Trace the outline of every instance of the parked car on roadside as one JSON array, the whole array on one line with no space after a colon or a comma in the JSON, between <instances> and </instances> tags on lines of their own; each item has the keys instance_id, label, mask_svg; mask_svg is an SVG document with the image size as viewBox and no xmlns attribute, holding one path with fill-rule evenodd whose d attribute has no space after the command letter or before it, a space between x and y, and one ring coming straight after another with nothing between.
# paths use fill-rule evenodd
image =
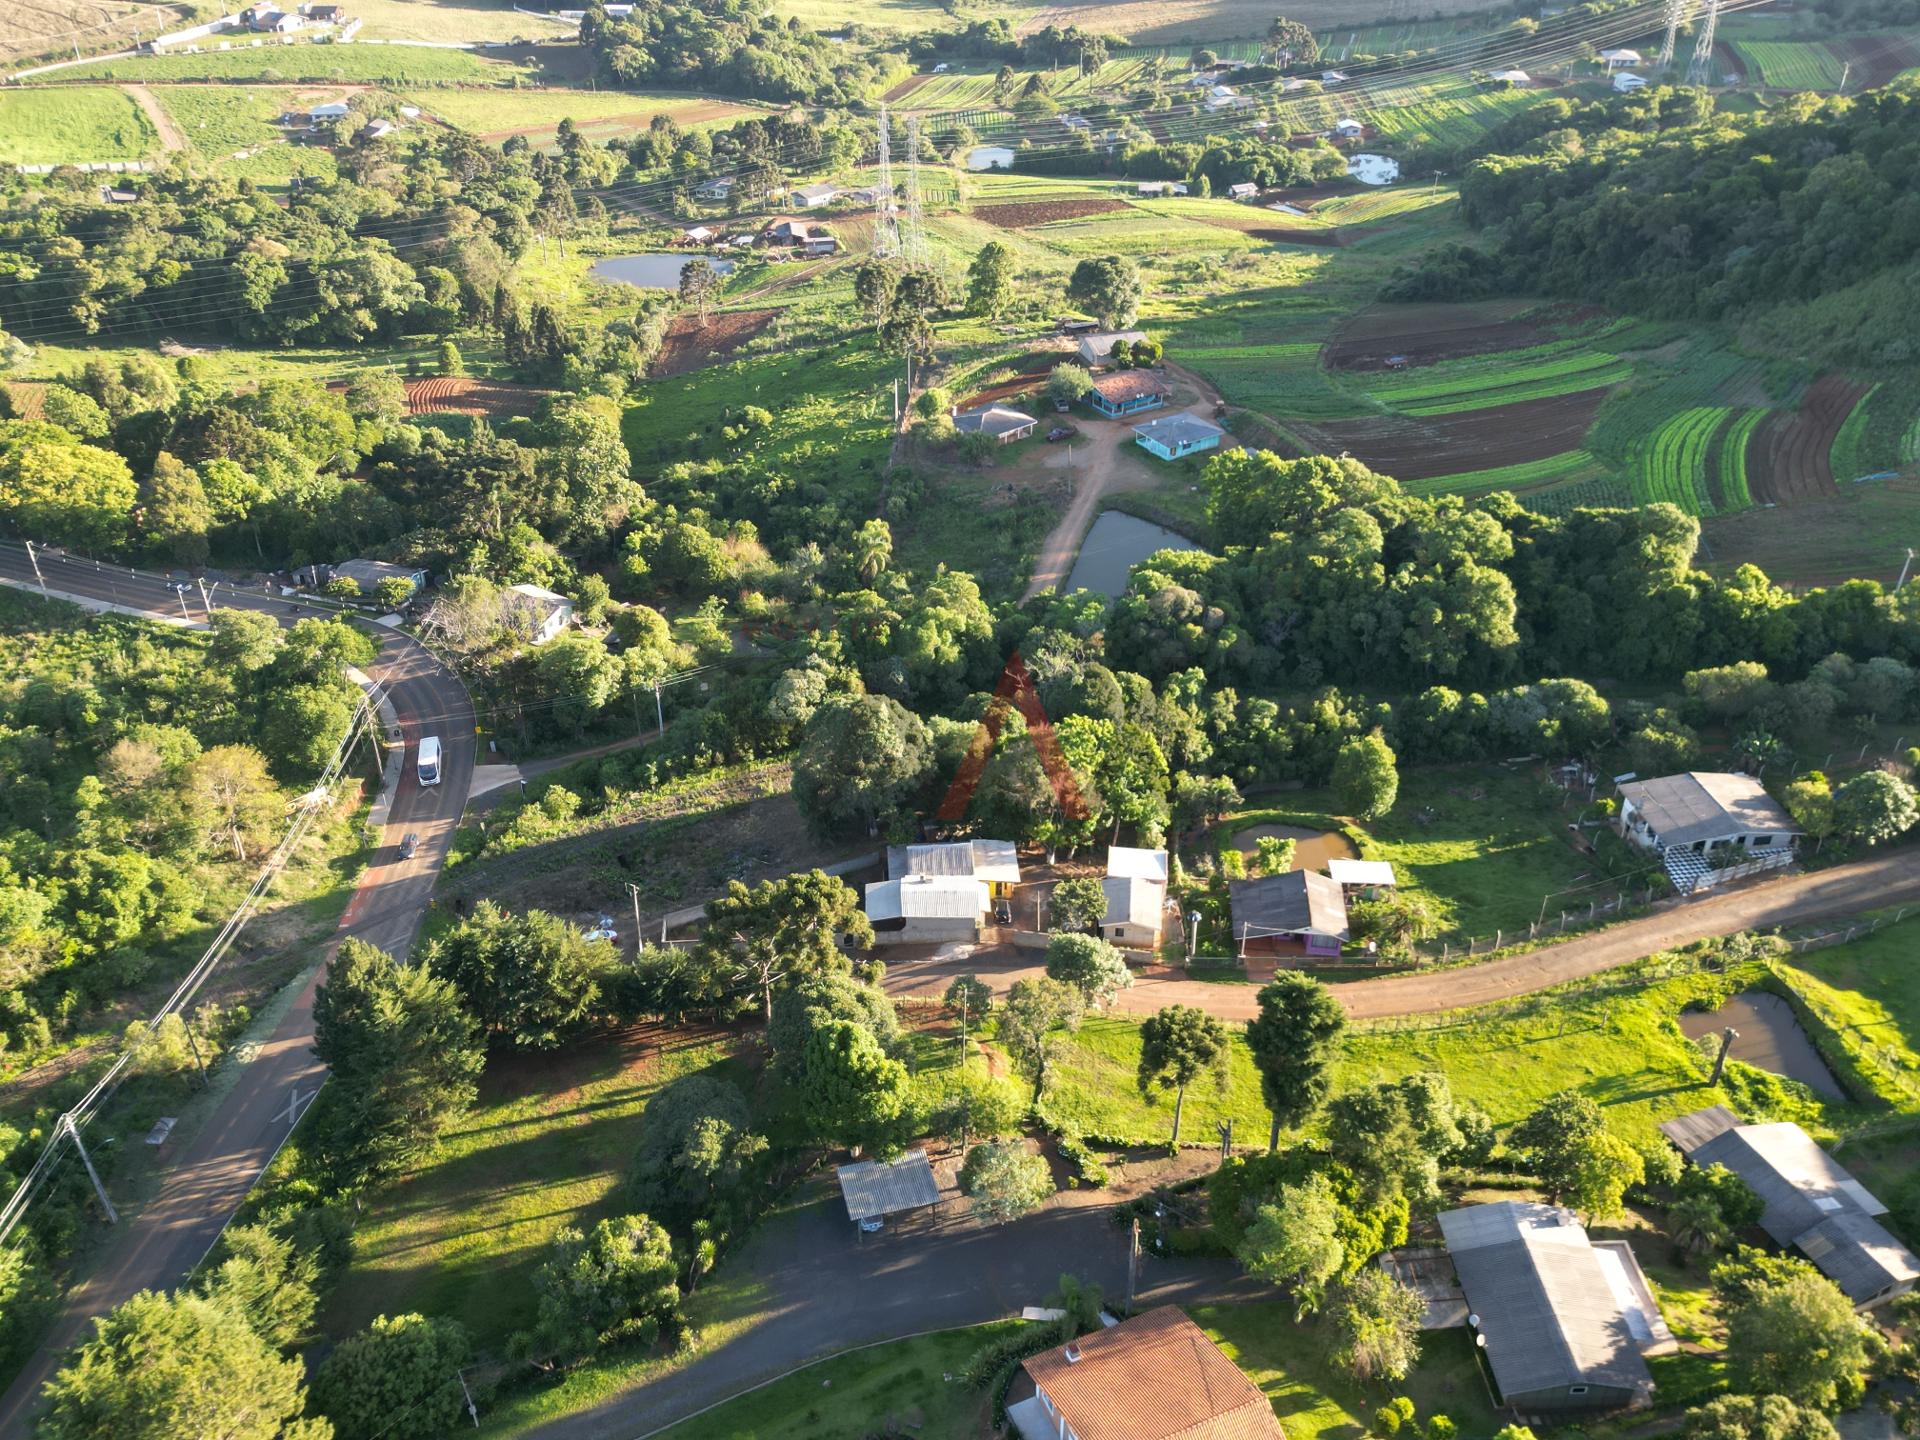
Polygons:
<instances>
[{"instance_id":1,"label":"parked car on roadside","mask_svg":"<svg viewBox=\"0 0 1920 1440\"><path fill-rule=\"evenodd\" d=\"M399 858L404 861L413 859L418 849L418 836L411 831L402 836L399 847Z\"/></svg>"}]
</instances>

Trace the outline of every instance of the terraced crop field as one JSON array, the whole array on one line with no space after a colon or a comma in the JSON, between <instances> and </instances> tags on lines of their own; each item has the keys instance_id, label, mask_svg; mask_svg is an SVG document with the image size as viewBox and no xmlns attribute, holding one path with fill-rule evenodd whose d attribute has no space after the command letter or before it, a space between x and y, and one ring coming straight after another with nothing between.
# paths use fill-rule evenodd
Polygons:
<instances>
[{"instance_id":1,"label":"terraced crop field","mask_svg":"<svg viewBox=\"0 0 1920 1440\"><path fill-rule=\"evenodd\" d=\"M1413 481L1406 488L1417 494L1452 494L1475 495L1509 490L1524 499L1532 492L1579 484L1604 477L1607 469L1592 455L1582 448L1536 460L1484 470Z\"/></svg>"},{"instance_id":2,"label":"terraced crop field","mask_svg":"<svg viewBox=\"0 0 1920 1440\"><path fill-rule=\"evenodd\" d=\"M1523 90L1446 93L1431 89L1421 93L1401 86L1378 93L1363 108L1363 118L1390 139L1401 144L1429 144L1453 149L1471 144L1513 114L1540 102L1539 93ZM1447 88L1457 88L1457 82L1448 81Z\"/></svg>"},{"instance_id":3,"label":"terraced crop field","mask_svg":"<svg viewBox=\"0 0 1920 1440\"><path fill-rule=\"evenodd\" d=\"M1678 413L1650 435L1629 477L1635 499L1642 504L1668 502L1695 516L1715 514L1706 473L1716 438L1733 411L1725 407L1699 406Z\"/></svg>"},{"instance_id":4,"label":"terraced crop field","mask_svg":"<svg viewBox=\"0 0 1920 1440\"><path fill-rule=\"evenodd\" d=\"M1614 385L1632 374L1629 363L1608 352L1586 348L1587 341L1561 342L1527 351L1440 363L1426 367L1369 376L1365 388L1372 397L1402 414L1428 416L1547 398Z\"/></svg>"},{"instance_id":5,"label":"terraced crop field","mask_svg":"<svg viewBox=\"0 0 1920 1440\"><path fill-rule=\"evenodd\" d=\"M1733 43L1733 49L1747 67L1748 78L1770 87L1815 91L1837 90L1842 82L1843 63L1826 44L1820 41L1740 40Z\"/></svg>"},{"instance_id":6,"label":"terraced crop field","mask_svg":"<svg viewBox=\"0 0 1920 1440\"><path fill-rule=\"evenodd\" d=\"M1770 411L1755 409L1738 413L1721 433L1712 460L1711 482L1718 490L1717 513L1727 514L1748 508L1752 502L1747 470L1747 454L1752 437L1759 424Z\"/></svg>"}]
</instances>

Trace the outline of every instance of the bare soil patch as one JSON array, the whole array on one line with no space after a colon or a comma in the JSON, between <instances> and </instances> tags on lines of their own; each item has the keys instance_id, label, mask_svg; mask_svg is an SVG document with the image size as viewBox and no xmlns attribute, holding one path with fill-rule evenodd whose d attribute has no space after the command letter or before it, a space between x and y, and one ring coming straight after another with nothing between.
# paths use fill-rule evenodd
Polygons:
<instances>
[{"instance_id":1,"label":"bare soil patch","mask_svg":"<svg viewBox=\"0 0 1920 1440\"><path fill-rule=\"evenodd\" d=\"M1390 356L1405 356L1410 365L1525 348L1553 338L1548 326L1574 318L1550 311L1519 319L1534 302L1519 299L1471 303L1433 303L1377 304L1357 313L1336 331L1323 351L1328 367L1343 370L1378 370Z\"/></svg>"},{"instance_id":2,"label":"bare soil patch","mask_svg":"<svg viewBox=\"0 0 1920 1440\"><path fill-rule=\"evenodd\" d=\"M1294 428L1317 437L1325 454L1347 452L1379 472L1406 482L1524 463L1580 447L1610 386L1567 395L1424 418L1400 417L1324 423L1316 426L1298 425Z\"/></svg>"},{"instance_id":3,"label":"bare soil patch","mask_svg":"<svg viewBox=\"0 0 1920 1440\"><path fill-rule=\"evenodd\" d=\"M933 77L928 73L911 76L892 87L882 98L889 103L897 102L906 98L927 84Z\"/></svg>"},{"instance_id":4,"label":"bare soil patch","mask_svg":"<svg viewBox=\"0 0 1920 1440\"><path fill-rule=\"evenodd\" d=\"M653 374L657 377L684 375L722 361L748 341L763 332L778 314L777 309L727 311L712 315L703 327L696 317L684 315L677 317L663 339L662 347L654 363Z\"/></svg>"},{"instance_id":5,"label":"bare soil patch","mask_svg":"<svg viewBox=\"0 0 1920 1440\"><path fill-rule=\"evenodd\" d=\"M1882 34L1838 39L1827 42L1829 48L1844 62L1851 64L1852 73L1849 79L1849 91L1855 91L1861 87L1878 87L1889 83L1904 71L1920 67L1920 45L1906 35Z\"/></svg>"},{"instance_id":6,"label":"bare soil patch","mask_svg":"<svg viewBox=\"0 0 1920 1440\"><path fill-rule=\"evenodd\" d=\"M999 228L1018 229L1113 212L1128 208L1125 202L1117 199L1089 197L1080 199L993 204L972 207L971 215Z\"/></svg>"},{"instance_id":7,"label":"bare soil patch","mask_svg":"<svg viewBox=\"0 0 1920 1440\"><path fill-rule=\"evenodd\" d=\"M0 390L4 390L10 399L14 418L39 420L44 418L44 402L49 382L30 382L16 381L0 385Z\"/></svg>"},{"instance_id":8,"label":"bare soil patch","mask_svg":"<svg viewBox=\"0 0 1920 1440\"><path fill-rule=\"evenodd\" d=\"M1798 410L1774 412L1761 421L1750 440L1748 454L1750 490L1756 502L1783 504L1834 495L1836 487L1829 460L1830 448L1842 424L1869 387L1832 373L1810 385Z\"/></svg>"},{"instance_id":9,"label":"bare soil patch","mask_svg":"<svg viewBox=\"0 0 1920 1440\"><path fill-rule=\"evenodd\" d=\"M541 401L553 392L537 387L471 377L435 377L406 380L409 414L450 413L487 418L532 416Z\"/></svg>"}]
</instances>

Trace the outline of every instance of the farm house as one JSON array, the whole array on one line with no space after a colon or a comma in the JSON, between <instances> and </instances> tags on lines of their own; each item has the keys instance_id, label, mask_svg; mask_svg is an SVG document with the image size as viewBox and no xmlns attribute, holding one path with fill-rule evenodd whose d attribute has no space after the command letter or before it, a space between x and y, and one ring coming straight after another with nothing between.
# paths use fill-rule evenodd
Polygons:
<instances>
[{"instance_id":1,"label":"farm house","mask_svg":"<svg viewBox=\"0 0 1920 1440\"><path fill-rule=\"evenodd\" d=\"M1032 435L1038 423L1035 417L1005 406L992 405L969 411L956 411L953 416L954 428L961 434L982 434L1002 445L1010 444Z\"/></svg>"},{"instance_id":2,"label":"farm house","mask_svg":"<svg viewBox=\"0 0 1920 1440\"><path fill-rule=\"evenodd\" d=\"M1322 958L1338 958L1350 934L1343 888L1327 876L1297 870L1280 874L1229 882L1229 898L1236 951L1239 956L1298 954Z\"/></svg>"},{"instance_id":3,"label":"farm house","mask_svg":"<svg viewBox=\"0 0 1920 1440\"><path fill-rule=\"evenodd\" d=\"M1085 398L1090 407L1108 418L1117 418L1162 406L1166 399L1164 382L1150 372L1130 370L1101 376L1095 379Z\"/></svg>"},{"instance_id":4,"label":"farm house","mask_svg":"<svg viewBox=\"0 0 1920 1440\"><path fill-rule=\"evenodd\" d=\"M1624 71L1614 74L1612 88L1619 93L1629 93L1646 87L1649 82L1643 76L1629 72Z\"/></svg>"},{"instance_id":5,"label":"farm house","mask_svg":"<svg viewBox=\"0 0 1920 1440\"><path fill-rule=\"evenodd\" d=\"M1216 448L1225 434L1222 428L1200 417L1184 413L1160 417L1132 428L1137 445L1159 458L1170 461L1195 453Z\"/></svg>"},{"instance_id":6,"label":"farm house","mask_svg":"<svg viewBox=\"0 0 1920 1440\"><path fill-rule=\"evenodd\" d=\"M899 878L867 884L864 909L875 931L875 944L932 943L975 940L989 916L991 901L986 883L967 876L910 874Z\"/></svg>"},{"instance_id":7,"label":"farm house","mask_svg":"<svg viewBox=\"0 0 1920 1440\"><path fill-rule=\"evenodd\" d=\"M1135 330L1116 332L1098 332L1081 336L1076 347L1082 363L1091 368L1097 368L1108 363L1115 344L1124 340L1131 347L1147 338L1144 332Z\"/></svg>"}]
</instances>

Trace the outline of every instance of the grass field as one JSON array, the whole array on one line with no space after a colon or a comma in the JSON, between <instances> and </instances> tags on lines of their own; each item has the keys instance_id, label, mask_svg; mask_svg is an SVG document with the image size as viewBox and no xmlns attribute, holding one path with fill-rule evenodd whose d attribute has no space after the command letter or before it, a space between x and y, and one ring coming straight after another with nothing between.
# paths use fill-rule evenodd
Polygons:
<instances>
[{"instance_id":1,"label":"grass field","mask_svg":"<svg viewBox=\"0 0 1920 1440\"><path fill-rule=\"evenodd\" d=\"M745 1078L725 1043L688 1043L675 1035L667 1048L609 1036L551 1056L493 1057L476 1106L429 1159L404 1178L371 1197L356 1236L352 1272L331 1292L323 1328L339 1336L380 1314L421 1313L459 1316L483 1345L496 1346L531 1321L534 1298L528 1278L549 1238L564 1225L595 1219L629 1165L639 1138L643 1106L657 1089L672 1080L698 1071Z\"/></svg>"},{"instance_id":2,"label":"grass field","mask_svg":"<svg viewBox=\"0 0 1920 1440\"><path fill-rule=\"evenodd\" d=\"M61 73L67 77L94 77L119 81L217 81L366 83L396 86L439 85L507 85L537 78L538 63L524 59L486 58L465 51L403 46L315 44L244 46L195 54L175 53L96 62Z\"/></svg>"},{"instance_id":3,"label":"grass field","mask_svg":"<svg viewBox=\"0 0 1920 1440\"><path fill-rule=\"evenodd\" d=\"M548 89L515 91L504 94L440 88L412 97L424 110L447 123L475 133L491 135L514 131L551 131L565 118L584 129L616 121L633 121L633 128L644 129L651 116L666 115L687 128L763 113L758 107L679 94Z\"/></svg>"},{"instance_id":4,"label":"grass field","mask_svg":"<svg viewBox=\"0 0 1920 1440\"><path fill-rule=\"evenodd\" d=\"M161 86L152 92L197 153L214 160L242 149L283 142L286 133L273 123L281 114L325 100L344 99L347 92L274 87ZM283 158L282 167L290 170L295 161Z\"/></svg>"},{"instance_id":5,"label":"grass field","mask_svg":"<svg viewBox=\"0 0 1920 1440\"><path fill-rule=\"evenodd\" d=\"M901 1426L917 1440L972 1440L983 1432L987 1402L985 1393L942 1377L959 1372L977 1348L1019 1332L1025 1322L1009 1320L887 1343L819 1363L662 1432L663 1440L822 1440L889 1433L888 1425Z\"/></svg>"},{"instance_id":6,"label":"grass field","mask_svg":"<svg viewBox=\"0 0 1920 1440\"><path fill-rule=\"evenodd\" d=\"M1842 78L1842 63L1829 47L1818 41L1737 40L1732 47L1747 67L1747 78L1770 87L1818 91L1838 89Z\"/></svg>"},{"instance_id":7,"label":"grass field","mask_svg":"<svg viewBox=\"0 0 1920 1440\"><path fill-rule=\"evenodd\" d=\"M565 21L516 12L509 0L356 0L350 12L364 20L360 40L389 39L447 42L476 42L570 38L577 28Z\"/></svg>"},{"instance_id":8,"label":"grass field","mask_svg":"<svg viewBox=\"0 0 1920 1440\"><path fill-rule=\"evenodd\" d=\"M1177 44L1202 40L1241 39L1262 35L1272 19L1272 6L1255 0L1062 0L1040 11L1028 24L1077 25L1097 32L1119 34L1138 44ZM1396 0L1301 0L1288 6L1287 15L1322 33L1348 27L1390 22L1404 17L1407 8ZM1429 20L1485 9L1484 0L1431 0L1420 7Z\"/></svg>"},{"instance_id":9,"label":"grass field","mask_svg":"<svg viewBox=\"0 0 1920 1440\"><path fill-rule=\"evenodd\" d=\"M133 99L118 89L104 86L0 90L0 164L72 164L146 159L158 150L158 134Z\"/></svg>"}]
</instances>

